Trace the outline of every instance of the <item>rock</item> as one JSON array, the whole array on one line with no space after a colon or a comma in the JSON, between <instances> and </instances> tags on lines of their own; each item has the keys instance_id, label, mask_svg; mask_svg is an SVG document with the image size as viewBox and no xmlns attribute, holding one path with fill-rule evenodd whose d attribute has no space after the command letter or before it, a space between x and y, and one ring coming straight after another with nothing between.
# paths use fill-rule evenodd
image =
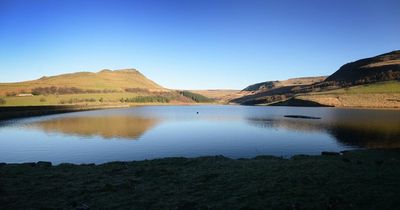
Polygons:
<instances>
[{"instance_id":1,"label":"rock","mask_svg":"<svg viewBox=\"0 0 400 210\"><path fill-rule=\"evenodd\" d=\"M32 166L32 167L36 165L36 163L34 162L28 162L20 164L23 166Z\"/></svg>"},{"instance_id":2,"label":"rock","mask_svg":"<svg viewBox=\"0 0 400 210\"><path fill-rule=\"evenodd\" d=\"M330 156L340 156L340 153L336 152L330 152L325 151L321 152L321 155Z\"/></svg>"},{"instance_id":3,"label":"rock","mask_svg":"<svg viewBox=\"0 0 400 210\"><path fill-rule=\"evenodd\" d=\"M322 119L319 117L308 116L302 115L284 115L284 117L289 118L294 118L309 119Z\"/></svg>"},{"instance_id":4,"label":"rock","mask_svg":"<svg viewBox=\"0 0 400 210\"><path fill-rule=\"evenodd\" d=\"M40 161L36 163L36 166L43 167L51 167L52 165L52 163L50 162L44 161Z\"/></svg>"}]
</instances>

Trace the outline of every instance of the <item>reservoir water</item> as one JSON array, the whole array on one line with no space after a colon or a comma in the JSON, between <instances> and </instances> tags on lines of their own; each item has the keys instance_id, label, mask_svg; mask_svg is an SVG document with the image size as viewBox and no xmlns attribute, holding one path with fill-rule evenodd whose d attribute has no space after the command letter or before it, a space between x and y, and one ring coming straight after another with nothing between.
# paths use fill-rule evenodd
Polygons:
<instances>
[{"instance_id":1,"label":"reservoir water","mask_svg":"<svg viewBox=\"0 0 400 210\"><path fill-rule=\"evenodd\" d=\"M124 161L139 160L169 157L192 157L216 155L221 155L233 158L248 158L260 155L271 155L288 157L298 154L305 154L316 155L323 151L338 151L365 148L395 148L400 147L400 112L387 110L370 110L323 108L278 107L208 105L210 106L146 106L129 108L79 112L6 121L0 123L0 162L14 163L44 161L50 161L56 164L65 162L72 163L101 163L113 161ZM300 115L309 116L316 119L294 118L289 118L284 115Z\"/></svg>"}]
</instances>

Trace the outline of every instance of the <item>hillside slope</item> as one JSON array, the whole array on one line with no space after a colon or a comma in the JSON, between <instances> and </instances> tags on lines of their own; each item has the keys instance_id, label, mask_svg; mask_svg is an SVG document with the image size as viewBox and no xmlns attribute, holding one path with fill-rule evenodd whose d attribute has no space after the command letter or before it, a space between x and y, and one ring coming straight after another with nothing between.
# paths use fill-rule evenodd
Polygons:
<instances>
[{"instance_id":1,"label":"hillside slope","mask_svg":"<svg viewBox=\"0 0 400 210\"><path fill-rule=\"evenodd\" d=\"M373 57L359 60L344 65L338 70L326 79L325 82L335 82L341 85L356 85L389 80L400 79L400 50L399 50Z\"/></svg>"},{"instance_id":2,"label":"hillside slope","mask_svg":"<svg viewBox=\"0 0 400 210\"><path fill-rule=\"evenodd\" d=\"M397 83L389 85L379 85L380 89L384 88L394 88L394 90L383 93L370 93L366 91L357 95L354 94L348 97L343 96L351 94L344 90L359 85L365 85L379 82L392 81L400 80L400 51L395 51L388 53L369 58L363 59L343 65L339 70L322 81L322 77L318 77L314 80L309 80L310 84L296 84L293 82L286 82L286 85L282 85L282 82L276 81L254 84L242 90L242 92L247 92L243 96L230 101L236 103L249 105L262 104L269 104L289 100L295 97L302 100L310 100L312 95L313 102L321 103L322 105L339 106L344 106L388 108L393 108L400 107L398 96L400 89ZM347 101L338 103L337 100L331 97L332 93L328 91L341 91L341 97ZM355 88L358 90L364 90L367 88ZM323 97L325 94L329 94L329 97ZM376 87L369 87L369 90L373 89ZM290 103L281 103L285 105Z\"/></svg>"},{"instance_id":3,"label":"hillside slope","mask_svg":"<svg viewBox=\"0 0 400 210\"><path fill-rule=\"evenodd\" d=\"M171 103L176 104L199 103L211 103L215 101L199 94L195 94L188 91L182 91L167 89L150 80L138 71L134 69L112 70L103 70L97 73L87 72L81 72L48 77L43 77L37 80L13 83L0 83L0 106L39 106L62 105L82 105L86 106L90 105L99 106L119 105L128 106L134 104L152 103L153 104L162 104Z\"/></svg>"},{"instance_id":4,"label":"hillside slope","mask_svg":"<svg viewBox=\"0 0 400 210\"><path fill-rule=\"evenodd\" d=\"M43 87L49 87L53 86L58 87L78 88L86 90L105 90L122 91L128 88L136 88L145 89L151 91L158 91L165 90L164 88L147 78L145 76L135 69L125 69L121 70L117 70L113 71L109 70L103 70L97 73L87 72L82 72L58 75L57 76L43 77L37 80L23 82L9 83L0 83L0 95L5 95L11 92L18 93L25 92L30 93L34 88Z\"/></svg>"},{"instance_id":5,"label":"hillside slope","mask_svg":"<svg viewBox=\"0 0 400 210\"><path fill-rule=\"evenodd\" d=\"M269 90L280 87L292 86L301 85L308 85L324 81L327 77L323 76L318 76L320 77L307 77L293 78L285 80L279 81L268 81L254 84L249 86L242 90L245 91L264 91Z\"/></svg>"}]
</instances>

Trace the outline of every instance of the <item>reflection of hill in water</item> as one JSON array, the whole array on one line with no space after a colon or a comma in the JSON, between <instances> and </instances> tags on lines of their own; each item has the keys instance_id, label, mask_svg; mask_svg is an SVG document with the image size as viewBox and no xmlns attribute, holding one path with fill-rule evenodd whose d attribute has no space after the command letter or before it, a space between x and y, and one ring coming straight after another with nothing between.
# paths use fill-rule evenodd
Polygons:
<instances>
[{"instance_id":1,"label":"reflection of hill in water","mask_svg":"<svg viewBox=\"0 0 400 210\"><path fill-rule=\"evenodd\" d=\"M37 129L38 128L46 132L56 132L73 135L84 136L100 136L104 138L120 138L137 139L147 131L159 123L159 120L155 119L150 119L138 117L130 116L106 116L102 117L88 116L81 116L83 117L78 117L60 118L37 122L29 126Z\"/></svg>"},{"instance_id":2,"label":"reflection of hill in water","mask_svg":"<svg viewBox=\"0 0 400 210\"><path fill-rule=\"evenodd\" d=\"M362 120L348 119L335 120L332 122L328 122L320 120L289 119L258 119L247 119L249 124L259 127L272 128L281 128L291 130L310 132L324 132L329 134L335 138L339 142L346 145L363 147L366 148L400 148L400 122L388 120L387 122L376 119L366 121Z\"/></svg>"}]
</instances>

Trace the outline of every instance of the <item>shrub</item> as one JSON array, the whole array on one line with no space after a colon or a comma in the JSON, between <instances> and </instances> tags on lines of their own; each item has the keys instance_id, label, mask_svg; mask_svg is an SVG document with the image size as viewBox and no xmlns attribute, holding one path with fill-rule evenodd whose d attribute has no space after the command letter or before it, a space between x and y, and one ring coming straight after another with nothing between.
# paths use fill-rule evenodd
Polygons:
<instances>
[{"instance_id":1,"label":"shrub","mask_svg":"<svg viewBox=\"0 0 400 210\"><path fill-rule=\"evenodd\" d=\"M6 104L6 100L2 98L0 98L0 105Z\"/></svg>"},{"instance_id":2,"label":"shrub","mask_svg":"<svg viewBox=\"0 0 400 210\"><path fill-rule=\"evenodd\" d=\"M45 102L48 101L44 98L40 98L40 102Z\"/></svg>"}]
</instances>

